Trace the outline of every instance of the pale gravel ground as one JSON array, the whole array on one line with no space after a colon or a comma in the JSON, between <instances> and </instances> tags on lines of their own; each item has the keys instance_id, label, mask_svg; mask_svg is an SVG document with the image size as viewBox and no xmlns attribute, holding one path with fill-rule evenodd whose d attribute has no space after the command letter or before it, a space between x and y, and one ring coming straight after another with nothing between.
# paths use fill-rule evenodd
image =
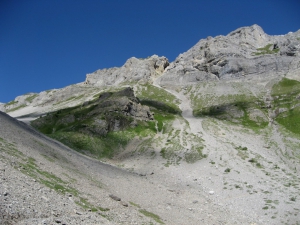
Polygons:
<instances>
[{"instance_id":1,"label":"pale gravel ground","mask_svg":"<svg viewBox=\"0 0 300 225\"><path fill-rule=\"evenodd\" d=\"M127 153L137 146L138 140L134 140L120 156L108 163L123 166L118 168L97 161L81 155L34 132L25 126L20 126L0 115L0 137L10 142L14 142L18 150L40 162L39 167L65 179L65 174L75 179L74 185L91 203L112 209L104 213L110 221L98 214L81 209L73 202L68 197L49 190L13 168L11 163L15 159L4 154L6 159L1 158L1 168L10 173L1 173L1 197L6 190L9 194L1 210L14 204L20 199L28 199L28 193L35 198L23 202L20 207L25 208L19 212L24 215L18 224L51 224L56 224L55 219L59 218L68 224L149 224L154 221L138 212L139 208L130 204L127 208L107 197L111 193L121 197L124 202L132 202L147 210L160 216L164 224L295 224L299 224L299 199L290 202L290 197L299 196L299 174L293 170L292 161L282 157L283 149L288 150L280 133L276 131L276 125L269 131L259 134L248 131L242 128L207 118L198 119L193 117L189 99L183 93L170 90L180 101L184 119L188 122L189 128L185 122L177 119L174 123L176 129L181 130L179 138L182 145L184 145L184 132L191 134L196 134L203 139L205 147L203 151L208 154L207 158L193 164L182 162L178 165L164 166L165 160L160 157L152 157L142 154L129 157ZM245 161L238 156L237 146L247 147L249 158ZM257 157L264 168L258 168L247 160ZM37 203L43 207L36 207L37 213L28 212L28 205ZM40 154L56 155L57 161L51 162ZM161 149L153 143L153 148L158 156ZM60 211L60 217L52 214L53 209ZM164 134L158 133L156 138L167 138ZM298 185L289 187L283 186L290 182ZM230 174L223 171L227 168L231 168ZM19 189L24 180L28 184ZM45 205L43 196L50 200ZM274 164L279 165L280 169L274 169ZM80 211L82 215L75 214L76 210ZM43 142L43 148L36 142ZM269 206L265 211L261 208ZM36 193L41 189L46 191ZM66 202L68 206L61 206ZM185 147L190 147L188 142Z\"/></svg>"},{"instance_id":2,"label":"pale gravel ground","mask_svg":"<svg viewBox=\"0 0 300 225\"><path fill-rule=\"evenodd\" d=\"M66 197L51 191L33 181L32 178L24 176L17 170L13 169L14 162L18 161L17 157L10 156L1 151L1 166L9 173L1 174L1 189L9 193L6 200L1 205L1 213L5 214L6 210L11 217L10 207L17 203L20 208L21 220L14 224L48 224L54 224L56 219L64 221L68 224L103 224L103 220L107 224L138 224L155 222L138 212L139 208L129 204L129 207L125 207L109 198L110 193L120 197L126 202L133 202L148 211L159 215L165 224L198 224L201 220L203 224L247 224L249 220L234 214L226 209L210 203L210 197L204 192L185 185L191 183L182 176L183 182L169 177L169 172L165 171L164 176L152 175L141 176L97 161L81 155L33 131L23 124L18 124L5 116L1 115L1 126L0 130L1 138L10 143L15 143L16 148L27 156L34 158L39 164L39 169L50 172L63 179L71 178L76 179L75 183L69 184L81 191L83 197L87 198L91 203L112 209L105 214L112 220L108 221L96 213L88 212L83 210L83 215L78 216L72 209L81 210ZM56 161L52 162L46 159L41 154L58 157ZM19 184L25 181L29 184L20 188ZM49 199L49 203L43 203L43 196ZM34 214L28 211L29 206L34 209ZM58 211L58 216L53 215L51 211ZM36 192L42 188L46 192ZM28 199L27 195L34 196ZM63 204L68 204L64 209ZM196 199L199 203L193 203Z\"/></svg>"}]
</instances>

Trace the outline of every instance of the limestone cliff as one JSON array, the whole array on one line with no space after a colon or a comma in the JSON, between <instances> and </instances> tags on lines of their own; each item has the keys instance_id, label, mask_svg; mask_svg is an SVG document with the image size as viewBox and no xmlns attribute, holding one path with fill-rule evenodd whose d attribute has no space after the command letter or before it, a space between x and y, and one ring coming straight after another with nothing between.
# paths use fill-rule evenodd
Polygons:
<instances>
[{"instance_id":1,"label":"limestone cliff","mask_svg":"<svg viewBox=\"0 0 300 225\"><path fill-rule=\"evenodd\" d=\"M158 57L156 54L146 59L140 59L133 57L127 60L125 64L121 67L117 68L117 67L106 69L98 70L86 76L85 84L89 84L97 86L117 85L121 83L128 82L147 82L162 74L167 66L169 65L168 59L164 57Z\"/></svg>"},{"instance_id":2,"label":"limestone cliff","mask_svg":"<svg viewBox=\"0 0 300 225\"><path fill-rule=\"evenodd\" d=\"M239 78L247 76L251 79L251 76L265 76L285 74L300 68L300 30L294 33L291 32L286 35L272 36L266 34L260 26L256 25L240 28L225 36L209 37L201 40L194 46L186 52L178 56L169 66L159 79L159 83L163 85L186 84L190 84L208 80L217 80Z\"/></svg>"},{"instance_id":3,"label":"limestone cliff","mask_svg":"<svg viewBox=\"0 0 300 225\"><path fill-rule=\"evenodd\" d=\"M229 79L234 79L244 77L252 78L254 76L268 76L288 74L294 75L292 71L299 70L300 66L300 30L294 33L291 32L285 35L280 35L274 36L266 34L261 27L257 25L240 28L224 36L209 37L202 39L194 46L186 52L178 56L173 63L169 63L167 58L154 55L146 59L129 58L123 67L98 70L91 74L87 74L85 84L97 86L117 85L128 82L151 82L155 79L160 85L179 85L192 84L203 81Z\"/></svg>"}]
</instances>

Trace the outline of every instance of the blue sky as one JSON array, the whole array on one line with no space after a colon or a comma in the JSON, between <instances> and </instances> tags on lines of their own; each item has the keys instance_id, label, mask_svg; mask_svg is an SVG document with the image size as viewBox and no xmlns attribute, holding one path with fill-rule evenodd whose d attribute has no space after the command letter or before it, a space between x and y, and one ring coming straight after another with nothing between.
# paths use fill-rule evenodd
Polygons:
<instances>
[{"instance_id":1,"label":"blue sky","mask_svg":"<svg viewBox=\"0 0 300 225\"><path fill-rule=\"evenodd\" d=\"M200 40L208 36L225 35L239 27L257 24L261 26L268 35L284 34L300 29L300 0L216 0L212 1L192 0L70 0L0 0L0 102L6 102L13 100L16 96L31 92L38 92L55 88L59 88L85 80L85 75L99 69L123 65L127 59L133 56L142 58L156 54L160 56L166 56L171 62L181 53L185 52Z\"/></svg>"}]
</instances>

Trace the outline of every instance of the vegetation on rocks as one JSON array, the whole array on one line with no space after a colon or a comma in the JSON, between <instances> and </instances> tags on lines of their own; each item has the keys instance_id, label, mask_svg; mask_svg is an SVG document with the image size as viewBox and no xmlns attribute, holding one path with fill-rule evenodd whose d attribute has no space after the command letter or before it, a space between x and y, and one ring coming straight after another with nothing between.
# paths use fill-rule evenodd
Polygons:
<instances>
[{"instance_id":1,"label":"vegetation on rocks","mask_svg":"<svg viewBox=\"0 0 300 225\"><path fill-rule=\"evenodd\" d=\"M141 103L151 106L155 107L157 109L168 112L172 114L178 114L182 113L178 106L179 102L178 103L179 100L173 95L169 93L161 88L159 88L150 84L146 84L144 85L140 85L138 88L137 92L137 96L141 101Z\"/></svg>"},{"instance_id":2,"label":"vegetation on rocks","mask_svg":"<svg viewBox=\"0 0 300 225\"><path fill-rule=\"evenodd\" d=\"M297 198L299 191L300 129L300 81L286 79L299 76L299 32L281 36L269 36L257 25L238 29L225 36L211 37L199 41L193 48L181 54L171 65L165 57L153 56L144 60L131 58L120 68L103 69L87 75L85 82L60 89L19 96L12 102L0 105L0 109L26 122L39 115L41 117L31 123L38 130L72 148L68 148L40 134L25 124L15 120L0 112L0 174L6 179L0 179L6 190L17 190L21 194L14 198L6 192L0 194L0 213L5 212L13 218L18 210L28 215L32 208L32 202L47 201L41 204L49 209L45 215L43 209L38 216L33 210L29 217L36 219L42 224L45 216L51 218L53 223L77 224L105 224L100 222L87 222L87 220L99 221L100 216L113 223L159 224L244 224L261 223L288 224L299 224L299 202ZM77 223L62 220L51 213L57 208L55 202L61 202L58 211L68 208L68 213L78 208L84 212L75 211ZM72 151L73 150L109 163L103 163ZM25 177L18 180L18 176L12 176L6 170ZM59 198L48 197L58 193ZM48 219L47 224L52 224Z\"/></svg>"},{"instance_id":3,"label":"vegetation on rocks","mask_svg":"<svg viewBox=\"0 0 300 225\"><path fill-rule=\"evenodd\" d=\"M178 113L178 109L175 109L170 105L152 98L148 98L141 101L134 96L132 89L127 88L116 92L106 92L102 93L94 100L78 106L64 109L51 113L32 122L32 126L51 137L82 153L99 158L111 158L125 148L129 141L136 137L144 138L146 142L154 136L156 132L162 132L164 124L174 119L174 116Z\"/></svg>"},{"instance_id":4,"label":"vegetation on rocks","mask_svg":"<svg viewBox=\"0 0 300 225\"><path fill-rule=\"evenodd\" d=\"M237 82L205 82L191 87L187 89L187 93L190 95L194 116L199 117L210 117L219 119L229 121L235 124L239 124L252 129L257 129L264 128L268 123L268 112L267 105L263 97L263 90L258 90L258 93L254 94L249 83Z\"/></svg>"},{"instance_id":5,"label":"vegetation on rocks","mask_svg":"<svg viewBox=\"0 0 300 225\"><path fill-rule=\"evenodd\" d=\"M275 120L287 129L293 132L293 133L300 134L300 82L295 80L291 80L284 77L279 83L274 85L272 89L272 96L274 100L274 104L273 109L275 113Z\"/></svg>"},{"instance_id":6,"label":"vegetation on rocks","mask_svg":"<svg viewBox=\"0 0 300 225\"><path fill-rule=\"evenodd\" d=\"M278 53L280 49L277 47L276 49L273 44L267 44L266 46L261 48L257 48L257 52L254 53L254 55L258 55L273 54Z\"/></svg>"}]
</instances>

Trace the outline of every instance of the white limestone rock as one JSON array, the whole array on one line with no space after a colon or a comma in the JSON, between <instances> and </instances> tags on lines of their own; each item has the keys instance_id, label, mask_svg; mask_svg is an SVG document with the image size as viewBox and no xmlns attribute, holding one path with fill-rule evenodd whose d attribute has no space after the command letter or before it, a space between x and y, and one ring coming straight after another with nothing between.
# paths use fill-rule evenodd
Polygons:
<instances>
[{"instance_id":1,"label":"white limestone rock","mask_svg":"<svg viewBox=\"0 0 300 225\"><path fill-rule=\"evenodd\" d=\"M110 85L115 86L121 83L126 82L150 82L156 77L162 74L167 66L169 65L168 59L165 57L158 57L156 54L146 59L140 59L133 57L127 60L123 66L118 68L116 67L108 69L102 69L86 75L85 84L88 84L98 86L108 86Z\"/></svg>"},{"instance_id":2,"label":"white limestone rock","mask_svg":"<svg viewBox=\"0 0 300 225\"><path fill-rule=\"evenodd\" d=\"M214 38L210 37L201 40L194 46L186 52L178 56L165 71L158 81L161 85L178 85L191 84L208 80L217 80L247 77L251 78L255 75L262 76L266 76L281 75L291 71L299 69L300 55L300 30L294 33L290 33L286 35L276 36L267 35L257 24L252 26L239 28L225 36L218 36Z\"/></svg>"}]
</instances>

